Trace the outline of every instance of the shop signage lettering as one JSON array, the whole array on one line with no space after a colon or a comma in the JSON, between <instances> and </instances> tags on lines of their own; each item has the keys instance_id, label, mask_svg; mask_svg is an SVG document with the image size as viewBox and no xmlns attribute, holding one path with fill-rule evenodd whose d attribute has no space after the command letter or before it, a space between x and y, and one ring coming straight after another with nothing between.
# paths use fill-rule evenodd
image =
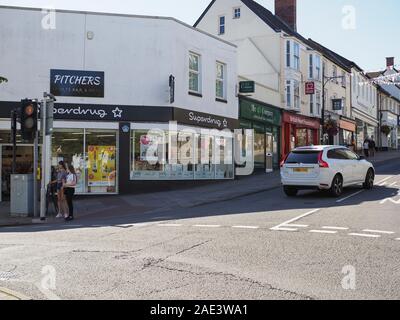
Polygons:
<instances>
[{"instance_id":1,"label":"shop signage lettering","mask_svg":"<svg viewBox=\"0 0 400 320\"><path fill-rule=\"evenodd\" d=\"M79 106L78 108L64 108L60 107L60 108L55 107L54 110L54 114L57 115L72 115L70 114L77 115L86 115L97 116L101 119L102 119L107 116L107 112L105 110L101 109L96 110L96 109L87 108L83 108Z\"/></svg>"},{"instance_id":2,"label":"shop signage lettering","mask_svg":"<svg viewBox=\"0 0 400 320\"><path fill-rule=\"evenodd\" d=\"M320 127L320 121L318 120L314 120L301 117L292 115L287 113L285 113L284 116L284 122L286 122L294 124L301 126L310 127L310 128L319 129Z\"/></svg>"},{"instance_id":3,"label":"shop signage lettering","mask_svg":"<svg viewBox=\"0 0 400 320\"><path fill-rule=\"evenodd\" d=\"M212 128L223 129L227 128L234 129L239 127L239 121L236 119L232 119L198 112L176 108L174 110L174 120L181 123L202 126Z\"/></svg>"},{"instance_id":4,"label":"shop signage lettering","mask_svg":"<svg viewBox=\"0 0 400 320\"><path fill-rule=\"evenodd\" d=\"M227 126L227 120L225 119L222 121L218 119L212 118L211 116L205 117L197 114L193 112L190 112L189 115L189 120L192 121L196 122L198 124L205 123L215 125L219 128L223 125L224 128L228 127Z\"/></svg>"},{"instance_id":5,"label":"shop signage lettering","mask_svg":"<svg viewBox=\"0 0 400 320\"><path fill-rule=\"evenodd\" d=\"M281 121L281 116L279 111L274 111L273 109L263 105L242 100L240 102L240 112L241 118L269 123L270 124L280 125Z\"/></svg>"},{"instance_id":6,"label":"shop signage lettering","mask_svg":"<svg viewBox=\"0 0 400 320\"><path fill-rule=\"evenodd\" d=\"M315 83L313 82L306 82L305 85L305 94L307 95L311 95L315 94Z\"/></svg>"},{"instance_id":7,"label":"shop signage lettering","mask_svg":"<svg viewBox=\"0 0 400 320\"><path fill-rule=\"evenodd\" d=\"M50 90L53 95L58 96L92 97L100 98L104 98L104 72L91 71L65 70L53 69L50 72Z\"/></svg>"}]
</instances>

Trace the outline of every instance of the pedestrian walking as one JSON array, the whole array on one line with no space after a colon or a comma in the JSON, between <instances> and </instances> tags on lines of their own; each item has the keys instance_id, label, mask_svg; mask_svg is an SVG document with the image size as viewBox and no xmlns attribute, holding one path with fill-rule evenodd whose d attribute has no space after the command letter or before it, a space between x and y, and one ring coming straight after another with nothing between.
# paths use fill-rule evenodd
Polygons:
<instances>
[{"instance_id":1,"label":"pedestrian walking","mask_svg":"<svg viewBox=\"0 0 400 320\"><path fill-rule=\"evenodd\" d=\"M57 179L57 189L58 209L59 207L58 216L57 214L56 218L68 217L68 208L65 197L64 192L64 184L66 181L67 175L66 166L64 162L60 161L58 166Z\"/></svg>"},{"instance_id":2,"label":"pedestrian walking","mask_svg":"<svg viewBox=\"0 0 400 320\"><path fill-rule=\"evenodd\" d=\"M374 140L374 136L371 136L371 139L369 141L369 153L371 157L375 157L376 151L376 144Z\"/></svg>"},{"instance_id":3,"label":"pedestrian walking","mask_svg":"<svg viewBox=\"0 0 400 320\"><path fill-rule=\"evenodd\" d=\"M75 193L75 189L77 184L77 176L74 168L72 165L68 165L66 181L64 184L64 191L66 199L68 206L68 216L64 219L67 221L71 221L75 218L74 217L73 198Z\"/></svg>"},{"instance_id":4,"label":"pedestrian walking","mask_svg":"<svg viewBox=\"0 0 400 320\"><path fill-rule=\"evenodd\" d=\"M369 156L369 148L370 150L369 144L369 140L368 138L364 141L363 148L365 157L368 158Z\"/></svg>"}]
</instances>

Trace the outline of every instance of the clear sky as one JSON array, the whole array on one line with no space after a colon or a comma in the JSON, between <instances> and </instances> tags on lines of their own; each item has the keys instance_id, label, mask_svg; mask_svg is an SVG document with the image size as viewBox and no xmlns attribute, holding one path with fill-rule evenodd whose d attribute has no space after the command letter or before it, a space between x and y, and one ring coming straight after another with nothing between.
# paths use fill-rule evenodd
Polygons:
<instances>
[{"instance_id":1,"label":"clear sky","mask_svg":"<svg viewBox=\"0 0 400 320\"><path fill-rule=\"evenodd\" d=\"M386 67L385 57L392 56L396 57L396 65L400 68L400 29L399 25L400 17L400 0L298 0L298 31L304 36L315 40L353 61L368 72ZM0 0L0 5L26 6L37 7L53 7L60 9L74 9L79 10L166 16L172 16L189 24L193 24L211 0ZM274 5L274 0L258 0L258 2L273 11Z\"/></svg>"}]
</instances>

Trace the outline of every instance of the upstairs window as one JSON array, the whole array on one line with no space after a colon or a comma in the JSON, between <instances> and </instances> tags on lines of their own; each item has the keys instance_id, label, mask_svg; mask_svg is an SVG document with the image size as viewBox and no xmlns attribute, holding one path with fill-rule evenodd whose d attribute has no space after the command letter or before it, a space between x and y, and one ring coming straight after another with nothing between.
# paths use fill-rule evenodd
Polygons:
<instances>
[{"instance_id":1,"label":"upstairs window","mask_svg":"<svg viewBox=\"0 0 400 320\"><path fill-rule=\"evenodd\" d=\"M192 92L201 94L201 56L195 53L190 52L189 57L189 91Z\"/></svg>"},{"instance_id":2,"label":"upstairs window","mask_svg":"<svg viewBox=\"0 0 400 320\"><path fill-rule=\"evenodd\" d=\"M333 72L332 77L334 78L333 81L337 83L338 83L338 78L336 78L338 75L337 70L337 66L335 65L333 65Z\"/></svg>"},{"instance_id":3,"label":"upstairs window","mask_svg":"<svg viewBox=\"0 0 400 320\"><path fill-rule=\"evenodd\" d=\"M226 100L226 65L222 63L218 62L216 64L216 98Z\"/></svg>"},{"instance_id":4,"label":"upstairs window","mask_svg":"<svg viewBox=\"0 0 400 320\"><path fill-rule=\"evenodd\" d=\"M289 80L287 81L286 82L286 106L289 108L293 107L292 106L292 100L291 96L292 98L291 91L291 81Z\"/></svg>"},{"instance_id":5,"label":"upstairs window","mask_svg":"<svg viewBox=\"0 0 400 320\"><path fill-rule=\"evenodd\" d=\"M294 81L294 107L296 110L300 110L300 83L298 81Z\"/></svg>"},{"instance_id":6,"label":"upstairs window","mask_svg":"<svg viewBox=\"0 0 400 320\"><path fill-rule=\"evenodd\" d=\"M314 77L314 59L313 54L310 54L309 57L309 79L313 79Z\"/></svg>"},{"instance_id":7,"label":"upstairs window","mask_svg":"<svg viewBox=\"0 0 400 320\"><path fill-rule=\"evenodd\" d=\"M290 68L291 66L291 43L292 42L288 41L286 43L286 67Z\"/></svg>"},{"instance_id":8,"label":"upstairs window","mask_svg":"<svg viewBox=\"0 0 400 320\"><path fill-rule=\"evenodd\" d=\"M315 56L315 62L316 74L316 78L317 80L321 80L321 60L320 56Z\"/></svg>"},{"instance_id":9,"label":"upstairs window","mask_svg":"<svg viewBox=\"0 0 400 320\"><path fill-rule=\"evenodd\" d=\"M315 110L314 109L314 105L315 95L311 95L309 96L310 98L310 114L313 115Z\"/></svg>"},{"instance_id":10,"label":"upstairs window","mask_svg":"<svg viewBox=\"0 0 400 320\"><path fill-rule=\"evenodd\" d=\"M293 67L295 70L299 70L300 68L300 47L298 43L294 43L294 47L293 45L294 51L294 63Z\"/></svg>"},{"instance_id":11,"label":"upstairs window","mask_svg":"<svg viewBox=\"0 0 400 320\"><path fill-rule=\"evenodd\" d=\"M225 16L220 16L219 19L219 35L221 35L225 34Z\"/></svg>"},{"instance_id":12,"label":"upstairs window","mask_svg":"<svg viewBox=\"0 0 400 320\"><path fill-rule=\"evenodd\" d=\"M345 71L342 71L342 80L341 78L342 87L346 88L346 75Z\"/></svg>"},{"instance_id":13,"label":"upstairs window","mask_svg":"<svg viewBox=\"0 0 400 320\"><path fill-rule=\"evenodd\" d=\"M234 8L233 11L233 18L235 19L239 19L241 16L241 11L240 7L238 8Z\"/></svg>"},{"instance_id":14,"label":"upstairs window","mask_svg":"<svg viewBox=\"0 0 400 320\"><path fill-rule=\"evenodd\" d=\"M318 116L321 115L321 91L317 90L316 93L316 113Z\"/></svg>"}]
</instances>

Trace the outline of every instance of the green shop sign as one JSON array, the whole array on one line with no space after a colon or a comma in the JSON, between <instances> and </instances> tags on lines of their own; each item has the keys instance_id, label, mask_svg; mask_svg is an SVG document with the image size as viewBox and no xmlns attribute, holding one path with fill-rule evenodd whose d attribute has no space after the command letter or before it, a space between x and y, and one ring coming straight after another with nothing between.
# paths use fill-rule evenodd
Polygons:
<instances>
[{"instance_id":1,"label":"green shop sign","mask_svg":"<svg viewBox=\"0 0 400 320\"><path fill-rule=\"evenodd\" d=\"M280 111L270 107L260 104L246 100L241 99L239 103L240 105L240 117L250 120L264 122L275 125L280 126L281 124L281 115Z\"/></svg>"}]
</instances>

